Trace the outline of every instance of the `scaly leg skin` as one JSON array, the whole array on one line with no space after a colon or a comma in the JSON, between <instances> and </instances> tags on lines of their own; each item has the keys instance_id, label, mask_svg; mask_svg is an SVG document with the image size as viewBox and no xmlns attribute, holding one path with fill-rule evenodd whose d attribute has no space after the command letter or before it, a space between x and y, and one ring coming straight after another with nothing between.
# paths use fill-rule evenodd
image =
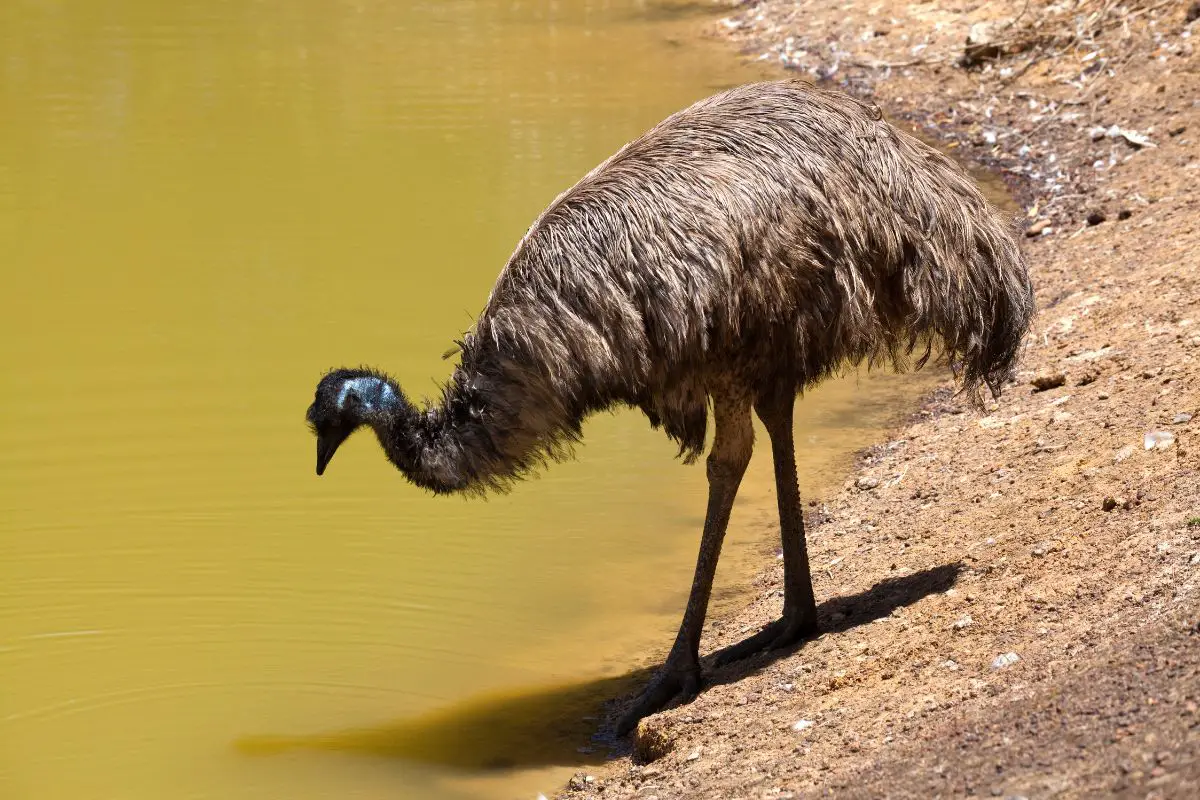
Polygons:
<instances>
[{"instance_id":1,"label":"scaly leg skin","mask_svg":"<svg viewBox=\"0 0 1200 800\"><path fill-rule=\"evenodd\" d=\"M709 497L703 533L693 583L686 610L675 642L665 663L617 726L617 734L623 736L634 728L640 719L662 709L679 693L688 701L696 696L700 688L699 644L716 568L735 497L752 452L753 436L749 402L728 397L714 401L715 440L707 462Z\"/></svg>"},{"instance_id":2,"label":"scaly leg skin","mask_svg":"<svg viewBox=\"0 0 1200 800\"><path fill-rule=\"evenodd\" d=\"M802 509L795 458L793 423L794 395L789 395L768 401L759 400L756 410L771 438L777 488L784 567L784 607L782 617L754 635L721 651L713 660L718 667L766 650L778 649L797 643L817 632L816 607L806 547Z\"/></svg>"}]
</instances>

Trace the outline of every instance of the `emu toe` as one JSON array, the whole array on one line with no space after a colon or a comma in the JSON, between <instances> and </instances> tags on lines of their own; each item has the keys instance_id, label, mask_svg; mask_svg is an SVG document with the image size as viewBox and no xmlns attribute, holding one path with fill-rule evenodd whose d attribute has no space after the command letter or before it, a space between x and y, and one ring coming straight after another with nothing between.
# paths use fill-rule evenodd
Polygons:
<instances>
[{"instance_id":1,"label":"emu toe","mask_svg":"<svg viewBox=\"0 0 1200 800\"><path fill-rule=\"evenodd\" d=\"M624 736L633 730L641 719L665 708L676 696L680 696L683 703L689 702L697 696L701 687L701 673L698 665L675 667L668 662L654 676L638 698L617 724L616 732L618 736Z\"/></svg>"},{"instance_id":2,"label":"emu toe","mask_svg":"<svg viewBox=\"0 0 1200 800\"><path fill-rule=\"evenodd\" d=\"M818 630L815 618L798 615L789 619L785 617L774 621L757 633L716 653L713 658L713 666L720 667L766 651L781 649L798 643L816 634Z\"/></svg>"}]
</instances>

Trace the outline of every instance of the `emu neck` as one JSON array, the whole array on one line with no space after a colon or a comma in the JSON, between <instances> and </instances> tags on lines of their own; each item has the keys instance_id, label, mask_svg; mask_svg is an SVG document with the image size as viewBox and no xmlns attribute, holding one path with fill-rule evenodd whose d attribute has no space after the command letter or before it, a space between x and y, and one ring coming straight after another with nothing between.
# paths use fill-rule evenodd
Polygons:
<instances>
[{"instance_id":1,"label":"emu neck","mask_svg":"<svg viewBox=\"0 0 1200 800\"><path fill-rule=\"evenodd\" d=\"M480 494L506 490L515 479L549 461L565 457L571 444L579 438L579 415L564 407L561 394L551 391L546 379L519 365L497 359L473 359L457 369L438 402L417 409L396 388L397 404L372 423L388 458L412 483L437 493L463 492Z\"/></svg>"},{"instance_id":2,"label":"emu neck","mask_svg":"<svg viewBox=\"0 0 1200 800\"><path fill-rule=\"evenodd\" d=\"M479 423L468 415L454 414L450 390L441 403L417 408L396 388L395 402L365 421L374 429L388 459L414 484L440 494L472 490L479 479L476 463L479 459Z\"/></svg>"}]
</instances>

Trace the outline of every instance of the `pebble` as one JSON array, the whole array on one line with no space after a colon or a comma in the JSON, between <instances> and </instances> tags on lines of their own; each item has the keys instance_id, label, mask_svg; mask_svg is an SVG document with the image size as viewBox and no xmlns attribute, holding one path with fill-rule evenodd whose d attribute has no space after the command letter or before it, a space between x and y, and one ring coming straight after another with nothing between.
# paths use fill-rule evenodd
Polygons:
<instances>
[{"instance_id":1,"label":"pebble","mask_svg":"<svg viewBox=\"0 0 1200 800\"><path fill-rule=\"evenodd\" d=\"M1167 431L1151 431L1144 436L1144 447L1146 450L1157 449L1161 450L1169 448L1175 442L1175 435Z\"/></svg>"},{"instance_id":2,"label":"pebble","mask_svg":"<svg viewBox=\"0 0 1200 800\"><path fill-rule=\"evenodd\" d=\"M665 756L674 748L675 742L673 737L665 727L650 718L640 720L635 730L633 741L633 755L635 763L648 764Z\"/></svg>"},{"instance_id":3,"label":"pebble","mask_svg":"<svg viewBox=\"0 0 1200 800\"><path fill-rule=\"evenodd\" d=\"M1128 509L1130 505L1127 498L1119 496L1110 496L1104 498L1102 502L1102 510L1106 512L1112 511L1118 508L1123 509Z\"/></svg>"},{"instance_id":4,"label":"pebble","mask_svg":"<svg viewBox=\"0 0 1200 800\"><path fill-rule=\"evenodd\" d=\"M879 484L879 479L871 476L865 476L858 479L855 484L859 490L863 490L864 491L876 488Z\"/></svg>"},{"instance_id":5,"label":"pebble","mask_svg":"<svg viewBox=\"0 0 1200 800\"><path fill-rule=\"evenodd\" d=\"M1120 449L1115 453L1113 458L1114 462L1119 463L1129 458L1135 450L1131 444Z\"/></svg>"},{"instance_id":6,"label":"pebble","mask_svg":"<svg viewBox=\"0 0 1200 800\"><path fill-rule=\"evenodd\" d=\"M1050 231L1050 220L1043 218L1035 222L1025 231L1025 235L1030 238L1038 236Z\"/></svg>"},{"instance_id":7,"label":"pebble","mask_svg":"<svg viewBox=\"0 0 1200 800\"><path fill-rule=\"evenodd\" d=\"M955 630L962 630L972 625L974 621L970 615L965 615L953 623L951 627Z\"/></svg>"},{"instance_id":8,"label":"pebble","mask_svg":"<svg viewBox=\"0 0 1200 800\"><path fill-rule=\"evenodd\" d=\"M813 721L802 719L793 724L791 727L793 731L800 732L810 729L814 726Z\"/></svg>"},{"instance_id":9,"label":"pebble","mask_svg":"<svg viewBox=\"0 0 1200 800\"><path fill-rule=\"evenodd\" d=\"M1118 211L1117 218L1118 220L1123 221L1129 219L1134 213L1129 209L1122 209Z\"/></svg>"},{"instance_id":10,"label":"pebble","mask_svg":"<svg viewBox=\"0 0 1200 800\"><path fill-rule=\"evenodd\" d=\"M701 748L696 748L686 757L688 761L695 761L699 759L701 754Z\"/></svg>"},{"instance_id":11,"label":"pebble","mask_svg":"<svg viewBox=\"0 0 1200 800\"><path fill-rule=\"evenodd\" d=\"M1089 212L1086 218L1086 223L1090 226L1098 225L1106 221L1107 219L1106 215L1102 212L1098 210L1094 210Z\"/></svg>"},{"instance_id":12,"label":"pebble","mask_svg":"<svg viewBox=\"0 0 1200 800\"><path fill-rule=\"evenodd\" d=\"M1014 652L1009 652L998 656L992 661L991 668L994 670L1005 668L1020 661L1019 655Z\"/></svg>"},{"instance_id":13,"label":"pebble","mask_svg":"<svg viewBox=\"0 0 1200 800\"><path fill-rule=\"evenodd\" d=\"M1063 386L1066 382L1066 377L1064 373L1059 372L1053 373L1040 373L1031 380L1031 384L1037 392L1044 391Z\"/></svg>"},{"instance_id":14,"label":"pebble","mask_svg":"<svg viewBox=\"0 0 1200 800\"><path fill-rule=\"evenodd\" d=\"M1173 424L1185 424L1191 421L1193 416L1192 414L1186 412L1182 412L1174 416L1173 421L1172 419Z\"/></svg>"}]
</instances>

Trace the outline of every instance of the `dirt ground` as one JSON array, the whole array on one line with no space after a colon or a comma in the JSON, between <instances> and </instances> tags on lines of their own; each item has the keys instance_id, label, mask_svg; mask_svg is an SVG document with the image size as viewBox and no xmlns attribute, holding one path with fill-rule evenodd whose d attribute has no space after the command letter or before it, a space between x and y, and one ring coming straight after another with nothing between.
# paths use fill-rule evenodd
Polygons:
<instances>
[{"instance_id":1,"label":"dirt ground","mask_svg":"<svg viewBox=\"0 0 1200 800\"><path fill-rule=\"evenodd\" d=\"M1194 48L1200 10L1190 0L926 1L766 0L742 5L714 27L749 58L766 60L872 98L893 118L908 120L967 160L1002 172L1022 204L1039 312L1016 380L993 407L976 412L942 386L890 440L866 452L841 493L808 506L808 535L824 634L791 651L769 654L710 674L710 686L695 700L644 721L636 744L657 759L619 754L600 769L576 775L560 796L597 798L956 797L1200 797L1200 194L1200 62ZM709 623L701 652L710 652L753 633L781 612L781 568L775 564L758 578L756 599L741 612ZM775 529L773 512L751 509L756 525Z\"/></svg>"}]
</instances>

